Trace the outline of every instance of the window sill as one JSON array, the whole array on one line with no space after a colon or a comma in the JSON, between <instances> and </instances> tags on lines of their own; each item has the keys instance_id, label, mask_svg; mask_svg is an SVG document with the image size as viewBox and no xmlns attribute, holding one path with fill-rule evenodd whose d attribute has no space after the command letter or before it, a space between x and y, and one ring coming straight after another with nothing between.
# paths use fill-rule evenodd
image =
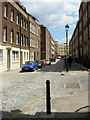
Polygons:
<instances>
[{"instance_id":1,"label":"window sill","mask_svg":"<svg viewBox=\"0 0 90 120\"><path fill-rule=\"evenodd\" d=\"M19 24L15 24L18 26L19 26Z\"/></svg>"},{"instance_id":2,"label":"window sill","mask_svg":"<svg viewBox=\"0 0 90 120\"><path fill-rule=\"evenodd\" d=\"M12 61L12 63L19 63L19 61Z\"/></svg>"},{"instance_id":3,"label":"window sill","mask_svg":"<svg viewBox=\"0 0 90 120\"><path fill-rule=\"evenodd\" d=\"M4 43L6 43L8 42L3 40Z\"/></svg>"},{"instance_id":4,"label":"window sill","mask_svg":"<svg viewBox=\"0 0 90 120\"><path fill-rule=\"evenodd\" d=\"M19 44L15 44L18 45L19 47Z\"/></svg>"},{"instance_id":5,"label":"window sill","mask_svg":"<svg viewBox=\"0 0 90 120\"><path fill-rule=\"evenodd\" d=\"M11 20L12 24L13 23L15 22Z\"/></svg>"},{"instance_id":6,"label":"window sill","mask_svg":"<svg viewBox=\"0 0 90 120\"><path fill-rule=\"evenodd\" d=\"M4 16L5 19L7 19L9 18Z\"/></svg>"}]
</instances>

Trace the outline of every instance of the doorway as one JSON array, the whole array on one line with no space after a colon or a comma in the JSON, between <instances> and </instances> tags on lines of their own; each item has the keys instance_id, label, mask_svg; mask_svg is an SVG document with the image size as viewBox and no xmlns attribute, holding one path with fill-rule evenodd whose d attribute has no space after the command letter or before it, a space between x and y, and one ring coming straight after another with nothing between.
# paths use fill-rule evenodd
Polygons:
<instances>
[{"instance_id":1,"label":"doorway","mask_svg":"<svg viewBox=\"0 0 90 120\"><path fill-rule=\"evenodd\" d=\"M7 50L7 70L10 70L10 50Z\"/></svg>"}]
</instances>

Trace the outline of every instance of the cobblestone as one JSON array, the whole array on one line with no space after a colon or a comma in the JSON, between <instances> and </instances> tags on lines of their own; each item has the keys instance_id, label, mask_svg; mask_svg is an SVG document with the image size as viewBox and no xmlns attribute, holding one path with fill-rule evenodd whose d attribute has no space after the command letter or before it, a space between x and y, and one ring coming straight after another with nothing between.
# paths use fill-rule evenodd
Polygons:
<instances>
[{"instance_id":1,"label":"cobblestone","mask_svg":"<svg viewBox=\"0 0 90 120\"><path fill-rule=\"evenodd\" d=\"M21 108L25 106L27 103L36 99L36 101L32 102L23 110L22 109L22 113L24 113L29 109L27 108L32 106L27 113L31 115L34 114L35 114L35 112L45 111L46 92L46 80L50 80L51 92L51 99L58 97L69 96L73 95L86 93L88 90L88 72L81 69L81 71L79 67L79 71L75 70L69 71L67 74L64 70L64 76L61 75L62 67L60 69L60 65L62 65L63 61L61 60L59 61L57 61L56 64L54 64L49 67L45 68L42 70L35 72L26 72L20 73L20 69L15 70L13 71L2 73L2 101L3 111L7 111L16 110ZM65 85L69 83L71 84L78 83L80 86L80 88L66 88ZM40 99L38 104L38 98ZM75 68L75 65L72 65L72 67L74 66ZM48 69L48 72L45 71ZM59 72L56 71L60 70L59 71ZM51 71L53 72L50 72Z\"/></svg>"}]
</instances>

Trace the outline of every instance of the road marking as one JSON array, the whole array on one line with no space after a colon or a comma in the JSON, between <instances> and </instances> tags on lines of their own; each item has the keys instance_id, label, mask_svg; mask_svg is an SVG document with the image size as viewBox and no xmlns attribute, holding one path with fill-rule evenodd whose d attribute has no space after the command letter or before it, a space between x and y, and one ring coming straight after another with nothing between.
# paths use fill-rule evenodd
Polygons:
<instances>
[{"instance_id":1,"label":"road marking","mask_svg":"<svg viewBox=\"0 0 90 120\"><path fill-rule=\"evenodd\" d=\"M34 106L40 102L41 101L38 101L36 102L30 106L27 110L28 111L25 111L21 117L18 118L23 118L27 113L28 115L28 113Z\"/></svg>"},{"instance_id":2,"label":"road marking","mask_svg":"<svg viewBox=\"0 0 90 120\"><path fill-rule=\"evenodd\" d=\"M33 100L28 102L29 103L26 103L21 109L20 107L21 112L25 107L29 106L27 105L35 101L40 100L40 98L37 98Z\"/></svg>"},{"instance_id":3,"label":"road marking","mask_svg":"<svg viewBox=\"0 0 90 120\"><path fill-rule=\"evenodd\" d=\"M27 103L21 108L19 109L20 111L16 113L16 114L12 116L12 118L16 118L23 110L23 109L29 105L29 104L38 100L40 100L40 98L35 98L37 99L31 100Z\"/></svg>"}]
</instances>

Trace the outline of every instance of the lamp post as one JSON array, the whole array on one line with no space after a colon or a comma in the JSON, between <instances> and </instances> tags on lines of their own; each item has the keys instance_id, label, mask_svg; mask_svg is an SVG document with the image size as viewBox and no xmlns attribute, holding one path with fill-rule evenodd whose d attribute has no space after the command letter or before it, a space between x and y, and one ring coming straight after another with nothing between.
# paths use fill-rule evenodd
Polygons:
<instances>
[{"instance_id":1,"label":"lamp post","mask_svg":"<svg viewBox=\"0 0 90 120\"><path fill-rule=\"evenodd\" d=\"M67 54L66 59L66 72L68 72L68 63L67 59L68 53L68 34L69 26L68 23L65 27L66 33L66 50Z\"/></svg>"}]
</instances>

